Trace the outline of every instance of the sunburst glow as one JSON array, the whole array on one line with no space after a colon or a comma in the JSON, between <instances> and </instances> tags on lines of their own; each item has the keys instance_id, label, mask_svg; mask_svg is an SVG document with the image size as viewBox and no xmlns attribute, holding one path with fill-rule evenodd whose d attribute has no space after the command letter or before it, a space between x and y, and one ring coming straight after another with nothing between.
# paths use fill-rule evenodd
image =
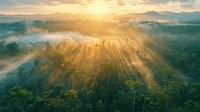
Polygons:
<instances>
[{"instance_id":1,"label":"sunburst glow","mask_svg":"<svg viewBox=\"0 0 200 112\"><path fill-rule=\"evenodd\" d=\"M157 83L154 80L151 68L149 68L149 63L154 62L154 58L151 56L155 52L153 52L145 46L145 41L147 37L141 34L137 29L126 31L122 29L126 27L117 27L113 24L111 25L106 23L105 26L102 26L103 23L98 23L94 24L99 28L97 30L93 29L92 32L100 33L102 35L96 34L95 36L80 42L73 39L67 40L57 45L51 45L52 52L47 52L47 59L51 60L43 66L42 71L47 69L54 65L55 65L55 59L59 59L60 61L56 60L57 61L63 64L58 64L56 68L52 73L49 78L50 83L55 81L58 77L62 75L69 66L72 67L77 68L84 73L85 73L83 77L88 78L85 81L90 79L96 77L93 72L93 71L97 72L100 68L99 67L101 63L105 61L114 65L119 71L119 72L123 73L128 77L133 77L137 80L144 80L146 84L150 87L157 87ZM107 32L100 32L107 26L107 29L111 29ZM137 73L142 74L137 77ZM52 50L56 48L56 51ZM91 27L92 25L86 26ZM116 27L114 29L113 25ZM55 56L55 51L57 53ZM154 56L157 58L159 56Z\"/></svg>"},{"instance_id":2,"label":"sunburst glow","mask_svg":"<svg viewBox=\"0 0 200 112\"><path fill-rule=\"evenodd\" d=\"M96 0L95 2L89 5L89 11L94 14L107 14L109 11L108 5L102 1L100 0Z\"/></svg>"}]
</instances>

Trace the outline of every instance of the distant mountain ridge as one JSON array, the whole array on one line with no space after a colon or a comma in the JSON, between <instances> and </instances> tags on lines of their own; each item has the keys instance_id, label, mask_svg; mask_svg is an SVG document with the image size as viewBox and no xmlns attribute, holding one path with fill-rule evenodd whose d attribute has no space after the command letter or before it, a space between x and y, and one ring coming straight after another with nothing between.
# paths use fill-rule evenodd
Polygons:
<instances>
[{"instance_id":1,"label":"distant mountain ridge","mask_svg":"<svg viewBox=\"0 0 200 112\"><path fill-rule=\"evenodd\" d=\"M0 23L5 22L10 22L22 20L54 20L65 21L70 20L68 21L79 20L101 20L110 20L129 21L176 21L180 22L191 21L200 21L200 12L182 12L178 13L176 12L162 11L158 12L154 11L148 11L150 12L140 13L135 13L119 14L121 15L115 14L99 15L85 14L79 13L81 14L64 13L60 13L48 14L42 14L24 15L10 15L0 14Z\"/></svg>"}]
</instances>

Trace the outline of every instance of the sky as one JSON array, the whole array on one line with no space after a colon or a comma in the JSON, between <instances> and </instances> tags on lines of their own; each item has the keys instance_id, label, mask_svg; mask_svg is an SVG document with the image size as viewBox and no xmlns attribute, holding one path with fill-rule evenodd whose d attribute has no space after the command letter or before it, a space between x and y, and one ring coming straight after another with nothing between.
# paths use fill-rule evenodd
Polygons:
<instances>
[{"instance_id":1,"label":"sky","mask_svg":"<svg viewBox=\"0 0 200 112\"><path fill-rule=\"evenodd\" d=\"M49 14L58 12L63 13L77 13L96 14L100 14L117 13L121 14L122 13L141 13L149 11L162 11L183 12L187 12L200 11L200 0L0 0L0 14Z\"/></svg>"}]
</instances>

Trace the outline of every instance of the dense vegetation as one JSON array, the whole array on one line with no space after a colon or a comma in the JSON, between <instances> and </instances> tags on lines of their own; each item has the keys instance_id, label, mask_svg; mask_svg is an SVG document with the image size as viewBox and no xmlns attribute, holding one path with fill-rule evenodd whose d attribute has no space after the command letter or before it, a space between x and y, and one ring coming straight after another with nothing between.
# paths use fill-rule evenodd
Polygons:
<instances>
[{"instance_id":1,"label":"dense vegetation","mask_svg":"<svg viewBox=\"0 0 200 112\"><path fill-rule=\"evenodd\" d=\"M106 25L110 29L117 28L129 31L137 31L150 35L145 42L145 45L160 56L164 60L165 64L163 64L158 58L152 61L147 58L147 65L153 72L153 77L158 86L149 86L143 77L146 75L138 71L131 72L131 75L121 70L117 64L105 59L92 66L94 66L92 70L86 71L73 64L72 60L68 60L66 53L62 51L69 43L65 42L61 42L55 45L47 42L40 43L43 48L36 50L37 54L31 62L31 70L26 70L25 66L19 67L16 74L8 74L7 76L0 79L0 112L200 112L200 80L199 76L200 72L200 62L198 58L200 56L199 35L198 26L164 26L157 24L149 29L136 28L136 26L123 26L104 23L95 23L102 30L92 29L93 35L98 35L102 34L107 35L113 34L103 29ZM86 24L88 22L76 22L78 23L47 21L48 22L35 21L33 26L48 30L50 32L55 32L56 28L60 31L77 30L84 34L90 34L89 29L85 29L80 27L82 24ZM0 55L5 56L14 57L24 53L25 46L19 45L21 43L1 41L0 44ZM93 23L89 22L86 27L93 27ZM2 24L0 28L12 26L10 25ZM137 51L137 55L141 55L140 52L144 49L138 49L141 51ZM26 32L24 28L20 33L26 34ZM69 54L77 53L73 49ZM12 23L15 24L21 24L25 26L23 22L21 23ZM15 32L19 33L16 27ZM64 26L68 24L70 25L68 27ZM184 34L180 33L184 30Z\"/></svg>"}]
</instances>

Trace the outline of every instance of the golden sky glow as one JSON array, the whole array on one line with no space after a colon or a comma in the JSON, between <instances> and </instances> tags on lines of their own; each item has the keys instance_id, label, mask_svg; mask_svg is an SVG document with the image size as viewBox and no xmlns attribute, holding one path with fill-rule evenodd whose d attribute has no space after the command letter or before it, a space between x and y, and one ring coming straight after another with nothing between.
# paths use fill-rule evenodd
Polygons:
<instances>
[{"instance_id":1,"label":"golden sky glow","mask_svg":"<svg viewBox=\"0 0 200 112\"><path fill-rule=\"evenodd\" d=\"M59 12L64 13L86 13L86 14L90 13L95 14L116 13L141 13L149 11L166 11L181 12L185 11L187 12L196 11L200 11L200 2L199 0L193 1L195 0L178 0L174 1L170 0L37 0L33 1L17 0L1 0L0 7L0 13L7 14L39 14L37 13L43 14L47 14Z\"/></svg>"},{"instance_id":2,"label":"golden sky glow","mask_svg":"<svg viewBox=\"0 0 200 112\"><path fill-rule=\"evenodd\" d=\"M90 6L88 7L90 12L96 14L105 14L109 13L109 9L106 3L100 0L97 0L93 3L88 5Z\"/></svg>"}]
</instances>

